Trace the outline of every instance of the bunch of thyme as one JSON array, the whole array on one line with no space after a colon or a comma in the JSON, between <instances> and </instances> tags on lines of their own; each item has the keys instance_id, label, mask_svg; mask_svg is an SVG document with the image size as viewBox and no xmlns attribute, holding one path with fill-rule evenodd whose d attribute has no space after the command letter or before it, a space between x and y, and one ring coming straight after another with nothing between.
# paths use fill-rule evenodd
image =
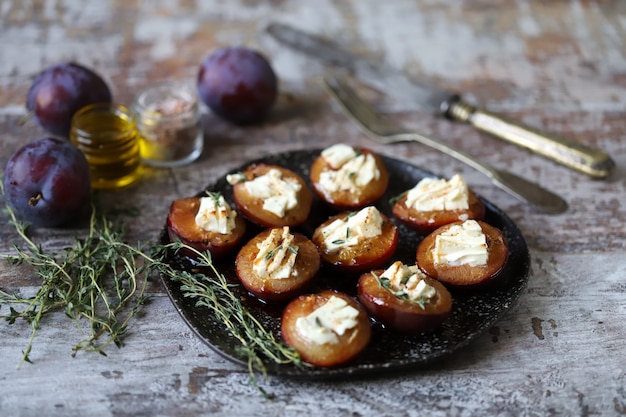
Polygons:
<instances>
[{"instance_id":1,"label":"bunch of thyme","mask_svg":"<svg viewBox=\"0 0 626 417\"><path fill-rule=\"evenodd\" d=\"M47 253L28 236L26 224L18 220L13 210L7 205L10 221L23 241L24 249L14 244L15 254L1 255L12 264L27 264L32 266L41 283L35 295L26 298L18 293L12 294L0 290L0 306L5 305L9 307L9 315L0 315L11 324L23 319L30 324L31 334L20 363L31 362L29 357L42 317L54 311L61 311L88 335L73 347L73 356L78 350L93 351L105 355L105 348L111 344L121 347L130 320L137 315L140 308L146 300L145 293L148 281L149 265L141 260L142 249L125 244L123 229L120 222L115 222L97 214L96 208L92 208L89 229L86 237L80 239L75 237L72 244L59 253Z\"/></svg>"},{"instance_id":2,"label":"bunch of thyme","mask_svg":"<svg viewBox=\"0 0 626 417\"><path fill-rule=\"evenodd\" d=\"M10 313L0 316L12 324L23 319L30 324L31 334L21 362L31 362L29 357L42 316L60 310L82 330L88 322L88 336L73 346L73 355L80 350L97 352L106 356L105 348L112 343L120 348L129 323L139 312L146 299L146 288L151 274L157 271L172 281L179 282L184 296L196 300L196 306L209 308L217 318L240 343L239 352L247 359L251 383L256 386L256 371L266 375L266 360L281 364L291 363L300 366L304 365L298 353L275 338L242 304L225 277L214 267L209 252L199 252L189 246L176 242L165 245L158 244L148 251L125 243L122 223L113 221L102 215L93 207L87 237L74 238L74 242L60 253L47 253L28 236L26 224L18 220L13 210L7 205L10 221L25 244L25 249L14 245L15 254L1 256L13 264L29 264L42 281L35 296L25 297L0 290L0 308L7 305ZM165 261L168 251L176 251L184 248L197 254L197 266L211 271L211 275L177 269Z\"/></svg>"},{"instance_id":3,"label":"bunch of thyme","mask_svg":"<svg viewBox=\"0 0 626 417\"><path fill-rule=\"evenodd\" d=\"M81 239L75 237L72 244L59 253L47 253L28 236L26 224L18 220L11 208L7 205L10 221L27 247L23 249L13 244L16 254L1 255L13 264L29 264L42 281L36 294L29 297L0 291L0 305L9 305L9 314L0 316L12 324L19 320L25 320L30 324L31 334L21 362L31 362L29 357L35 336L40 327L40 322L43 316L54 311L63 311L87 336L73 347L73 356L78 350L94 351L106 356L105 348L112 343L120 348L130 320L138 314L140 308L146 301L145 293L148 281L149 265L143 262L141 249L130 246L123 242L124 233L120 223L112 221L103 216L98 216L93 208L87 236Z\"/></svg>"}]
</instances>

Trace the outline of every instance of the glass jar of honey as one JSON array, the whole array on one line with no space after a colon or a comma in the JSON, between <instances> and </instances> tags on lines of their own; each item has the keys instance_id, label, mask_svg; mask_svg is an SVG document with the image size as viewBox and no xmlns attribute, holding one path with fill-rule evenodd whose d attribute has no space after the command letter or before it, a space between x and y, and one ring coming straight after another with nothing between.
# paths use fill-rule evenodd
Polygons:
<instances>
[{"instance_id":1,"label":"glass jar of honey","mask_svg":"<svg viewBox=\"0 0 626 417\"><path fill-rule=\"evenodd\" d=\"M70 141L84 153L91 169L92 188L99 189L108 189L126 186L136 181L141 174L141 163L139 141L134 114L126 106L106 103L96 103L85 107L76 112L72 119L70 134Z\"/></svg>"},{"instance_id":2,"label":"glass jar of honey","mask_svg":"<svg viewBox=\"0 0 626 417\"><path fill-rule=\"evenodd\" d=\"M140 135L141 155L145 164L157 167L176 167L190 163L198 158L202 152L204 139L201 121L201 111L195 90L189 85L179 82L171 81L161 83L151 86L139 93L133 106L133 110L137 118L137 124Z\"/></svg>"}]
</instances>

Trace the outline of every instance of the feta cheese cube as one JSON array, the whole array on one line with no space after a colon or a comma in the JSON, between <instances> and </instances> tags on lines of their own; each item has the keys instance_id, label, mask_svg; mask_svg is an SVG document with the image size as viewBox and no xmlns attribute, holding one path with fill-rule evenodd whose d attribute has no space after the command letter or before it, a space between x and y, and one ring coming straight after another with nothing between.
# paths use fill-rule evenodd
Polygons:
<instances>
[{"instance_id":1,"label":"feta cheese cube","mask_svg":"<svg viewBox=\"0 0 626 417\"><path fill-rule=\"evenodd\" d=\"M301 184L297 181L290 178L283 178L281 171L277 169L271 169L266 173L244 183L247 190L253 197L258 199L263 200L263 209L272 213L281 218L285 216L285 212L296 207L298 203L297 194L301 188Z\"/></svg>"},{"instance_id":2,"label":"feta cheese cube","mask_svg":"<svg viewBox=\"0 0 626 417\"><path fill-rule=\"evenodd\" d=\"M347 247L357 245L364 239L372 238L382 234L382 227L383 219L377 208L373 206L368 206L353 214L342 219L338 219L321 229L324 245L329 253Z\"/></svg>"},{"instance_id":3,"label":"feta cheese cube","mask_svg":"<svg viewBox=\"0 0 626 417\"><path fill-rule=\"evenodd\" d=\"M206 197L201 197L198 211L195 217L195 222L197 226L206 231L224 234L229 234L235 227L235 221L237 213L230 206L221 195L213 195Z\"/></svg>"},{"instance_id":4,"label":"feta cheese cube","mask_svg":"<svg viewBox=\"0 0 626 417\"><path fill-rule=\"evenodd\" d=\"M296 319L296 328L299 334L306 339L318 344L334 344L339 342L337 335L341 336L348 330L353 328L358 324L357 319L359 311L347 303L343 298L335 296L331 296L327 302L306 316Z\"/></svg>"},{"instance_id":5,"label":"feta cheese cube","mask_svg":"<svg viewBox=\"0 0 626 417\"><path fill-rule=\"evenodd\" d=\"M436 236L435 243L433 250L433 258L435 263L455 266L462 265L477 266L487 264L488 256L486 237L477 221L473 220L466 220L461 224L452 226L444 232Z\"/></svg>"},{"instance_id":6,"label":"feta cheese cube","mask_svg":"<svg viewBox=\"0 0 626 417\"><path fill-rule=\"evenodd\" d=\"M290 228L285 226L281 229L272 229L267 238L258 245L259 251L253 263L253 270L261 277L268 277L272 279L284 279L288 278L298 271L293 270L295 263L299 247L294 244L294 235L290 233Z\"/></svg>"},{"instance_id":7,"label":"feta cheese cube","mask_svg":"<svg viewBox=\"0 0 626 417\"><path fill-rule=\"evenodd\" d=\"M456 173L448 182L444 179L425 178L418 182L415 187L408 191L405 205L409 208L413 208L419 211L436 211L465 209L469 209L469 193L467 185L463 177Z\"/></svg>"}]
</instances>

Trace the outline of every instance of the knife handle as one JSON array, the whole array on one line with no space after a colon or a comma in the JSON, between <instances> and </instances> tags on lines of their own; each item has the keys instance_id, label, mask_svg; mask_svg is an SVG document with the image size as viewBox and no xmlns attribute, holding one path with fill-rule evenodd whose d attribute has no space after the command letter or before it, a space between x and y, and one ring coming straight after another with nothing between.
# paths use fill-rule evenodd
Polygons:
<instances>
[{"instance_id":1,"label":"knife handle","mask_svg":"<svg viewBox=\"0 0 626 417\"><path fill-rule=\"evenodd\" d=\"M518 124L480 108L474 106L463 101L456 95L456 100L450 100L445 109L444 113L448 118L470 124L479 130L490 134L525 148L559 163L595 178L605 178L611 173L615 166L614 161L603 151L556 136L543 133L529 127Z\"/></svg>"}]
</instances>

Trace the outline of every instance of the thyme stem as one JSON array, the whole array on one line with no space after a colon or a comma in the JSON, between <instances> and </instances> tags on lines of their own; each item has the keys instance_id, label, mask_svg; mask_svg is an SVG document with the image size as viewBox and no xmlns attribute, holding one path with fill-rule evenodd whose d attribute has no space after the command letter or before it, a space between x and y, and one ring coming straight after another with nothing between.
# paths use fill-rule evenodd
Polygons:
<instances>
[{"instance_id":1,"label":"thyme stem","mask_svg":"<svg viewBox=\"0 0 626 417\"><path fill-rule=\"evenodd\" d=\"M0 307L9 305L9 313L0 315L11 324L23 320L30 324L31 333L18 366L31 361L30 355L42 318L47 314L60 309L81 330L87 321L87 337L77 343L72 349L74 355L78 350L93 351L105 355L105 348L111 344L121 347L128 323L136 315L146 299L145 293L150 270L137 264L135 260L142 251L140 246L134 247L123 243L123 229L120 222L115 222L100 214L93 205L87 236L83 239L74 238L73 244L56 253L48 253L28 236L26 224L18 220L12 208L7 205L10 222L24 243L24 250L14 243L15 254L0 254L11 264L29 264L42 282L35 295L26 297L0 290Z\"/></svg>"},{"instance_id":2,"label":"thyme stem","mask_svg":"<svg viewBox=\"0 0 626 417\"><path fill-rule=\"evenodd\" d=\"M36 295L27 298L0 290L0 307L9 306L9 313L1 316L11 324L22 319L30 324L31 332L18 367L24 362L31 362L30 355L43 315L60 310L81 329L85 320L89 328L88 336L73 346L73 355L81 350L99 353L106 356L105 349L111 344L120 347L130 321L135 317L147 299L145 293L152 272L159 272L167 279L180 283L184 296L196 300L196 306L209 308L217 318L240 343L239 351L247 360L250 382L266 395L265 391L256 384L256 372L266 375L266 361L305 366L298 353L278 340L244 307L227 280L215 267L209 252L200 252L179 242L155 246L148 252L140 245L134 246L125 242L121 223L112 221L92 207L89 229L84 239L74 238L73 244L59 253L47 253L27 235L27 225L17 219L11 207L7 205L10 221L23 241L25 250L14 245L15 254L0 254L4 258L12 264L29 264L42 281ZM169 251L176 251L183 248L196 253L200 269L209 270L210 274L194 273L173 268L165 259Z\"/></svg>"},{"instance_id":3,"label":"thyme stem","mask_svg":"<svg viewBox=\"0 0 626 417\"><path fill-rule=\"evenodd\" d=\"M206 268L211 274L193 273L172 268L169 264L162 262L154 262L153 266L169 279L180 283L183 295L196 300L196 306L209 308L234 337L241 343L240 351L247 360L249 373L251 382L256 385L256 371L266 375L265 361L269 360L275 363L284 364L291 363L297 366L304 366L299 354L293 348L286 346L261 324L256 317L245 308L238 297L231 289L233 285L228 282L225 276L216 269L209 252L201 252L180 242L173 242L159 249L177 251L183 248L194 253L196 257L198 269Z\"/></svg>"}]
</instances>

